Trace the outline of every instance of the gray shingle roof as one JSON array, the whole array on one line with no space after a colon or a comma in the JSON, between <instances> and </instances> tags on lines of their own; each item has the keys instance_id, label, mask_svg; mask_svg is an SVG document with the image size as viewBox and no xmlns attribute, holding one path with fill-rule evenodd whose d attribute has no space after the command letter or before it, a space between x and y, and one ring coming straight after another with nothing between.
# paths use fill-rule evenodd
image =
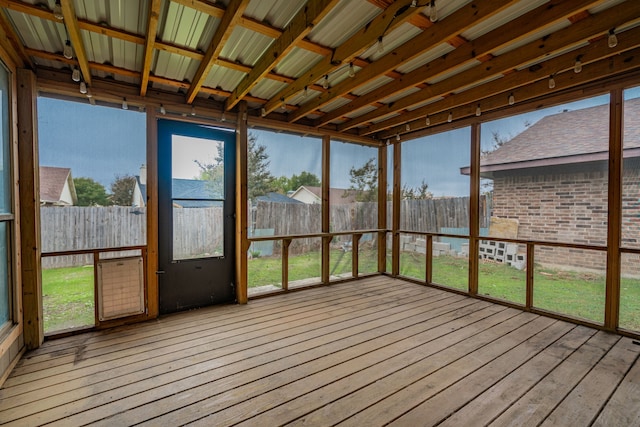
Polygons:
<instances>
[{"instance_id":1,"label":"gray shingle roof","mask_svg":"<svg viewBox=\"0 0 640 427\"><path fill-rule=\"evenodd\" d=\"M536 160L567 158L567 163L574 163L571 157L597 153L604 153L608 152L609 118L609 105L603 105L572 111L564 112L544 117L533 125L507 142L500 148L484 157L481 162L482 166L506 164ZM640 148L640 98L625 101L624 108L627 119L624 126L624 149Z\"/></svg>"},{"instance_id":2,"label":"gray shingle roof","mask_svg":"<svg viewBox=\"0 0 640 427\"><path fill-rule=\"evenodd\" d=\"M70 168L53 167L45 166L39 166L40 186L40 198L41 202L50 203L55 203L59 202L66 182L71 172Z\"/></svg>"}]
</instances>

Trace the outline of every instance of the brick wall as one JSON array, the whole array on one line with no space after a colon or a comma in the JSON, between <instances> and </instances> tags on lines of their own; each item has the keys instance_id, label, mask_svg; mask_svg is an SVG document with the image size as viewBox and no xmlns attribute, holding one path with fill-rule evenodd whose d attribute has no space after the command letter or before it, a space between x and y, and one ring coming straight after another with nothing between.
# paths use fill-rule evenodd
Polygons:
<instances>
[{"instance_id":1,"label":"brick wall","mask_svg":"<svg viewBox=\"0 0 640 427\"><path fill-rule=\"evenodd\" d=\"M494 180L493 209L492 214L497 217L517 219L519 221L518 238L556 242L606 246L607 230L607 201L608 179L606 170L583 172L550 172L532 175L515 172L499 174ZM623 238L625 247L640 247L640 174L637 167L626 167L624 176L623 227ZM583 251L572 249L544 247L536 250L536 262L542 264L605 271L606 256L590 251ZM640 274L640 266L627 264L623 273Z\"/></svg>"}]
</instances>

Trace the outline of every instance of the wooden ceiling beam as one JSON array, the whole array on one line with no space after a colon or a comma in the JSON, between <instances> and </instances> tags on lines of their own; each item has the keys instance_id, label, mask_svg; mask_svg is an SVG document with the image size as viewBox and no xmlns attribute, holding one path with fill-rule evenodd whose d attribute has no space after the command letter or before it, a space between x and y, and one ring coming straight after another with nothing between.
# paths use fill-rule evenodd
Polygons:
<instances>
[{"instance_id":1,"label":"wooden ceiling beam","mask_svg":"<svg viewBox=\"0 0 640 427\"><path fill-rule=\"evenodd\" d=\"M73 0L61 0L62 13L64 17L63 22L66 28L76 57L85 82L90 86L92 81L88 60L79 27L73 3Z\"/></svg>"},{"instance_id":2,"label":"wooden ceiling beam","mask_svg":"<svg viewBox=\"0 0 640 427\"><path fill-rule=\"evenodd\" d=\"M473 83L492 78L536 60L542 59L554 52L586 41L608 32L612 28L634 21L640 17L640 2L627 2L591 16L556 32L492 59L482 64L459 73L449 78L431 85L421 90L369 113L364 114L338 126L339 130L343 131L393 113L397 113L429 100L435 100L439 97L455 92ZM390 122L392 127L397 123Z\"/></svg>"},{"instance_id":3,"label":"wooden ceiling beam","mask_svg":"<svg viewBox=\"0 0 640 427\"><path fill-rule=\"evenodd\" d=\"M553 104L567 102L588 96L595 96L607 91L608 83L597 83L604 80L609 81L619 78L623 81L622 85L627 86L637 79L640 74L640 49L634 49L621 54L591 64L580 73L576 74L571 70L556 75L556 92L550 93L546 79L527 85L515 90L514 94L519 101L513 106L508 105L507 92L493 95L483 100L483 105L488 114L483 113L481 117L475 117L476 103L468 104L451 110L455 120L448 124L448 117L449 111L441 112L430 116L431 126L426 128L409 133L400 138L404 140L413 139L449 129L458 128L480 121L484 121L532 111L542 99L554 99ZM388 134L394 138L396 134ZM625 77L631 73L631 78Z\"/></svg>"},{"instance_id":4,"label":"wooden ceiling beam","mask_svg":"<svg viewBox=\"0 0 640 427\"><path fill-rule=\"evenodd\" d=\"M215 32L208 48L193 79L191 86L187 93L187 103L191 104L197 95L199 90L203 85L211 70L223 47L230 36L236 24L237 20L241 17L250 0L231 0Z\"/></svg>"},{"instance_id":5,"label":"wooden ceiling beam","mask_svg":"<svg viewBox=\"0 0 640 427\"><path fill-rule=\"evenodd\" d=\"M13 27L9 21L4 10L0 10L0 44L18 66L22 67L26 66L34 70L34 65L29 56L26 52L19 37L16 33Z\"/></svg>"},{"instance_id":6,"label":"wooden ceiling beam","mask_svg":"<svg viewBox=\"0 0 640 427\"><path fill-rule=\"evenodd\" d=\"M256 62L252 69L236 87L226 103L226 109L230 110L269 72L292 50L300 40L307 36L312 29L317 25L338 2L340 0L309 0L309 2L302 7L283 31L281 35L273 42Z\"/></svg>"},{"instance_id":7,"label":"wooden ceiling beam","mask_svg":"<svg viewBox=\"0 0 640 427\"><path fill-rule=\"evenodd\" d=\"M360 71L352 78L344 80L324 93L306 103L294 114L290 115L290 121L293 122L326 105L336 98L352 91L396 68L400 64L410 61L424 52L457 36L472 26L476 25L500 12L519 0L475 0L462 7L430 29L421 33L387 53L371 65Z\"/></svg>"},{"instance_id":8,"label":"wooden ceiling beam","mask_svg":"<svg viewBox=\"0 0 640 427\"><path fill-rule=\"evenodd\" d=\"M618 45L613 48L609 48L607 39L603 38L593 41L588 45L548 60L535 66L514 72L504 77L485 84L448 97L442 100L403 114L404 123L391 128L385 129L379 134L381 138L387 138L393 135L406 133L405 127L408 123L411 130L426 128L425 118L428 113L430 119L434 114L441 113L446 114L457 107L471 105L475 106L480 105L483 110L490 108L485 101L487 93L495 94L500 93L508 103L509 94L513 93L518 103L530 98L528 95L521 97L527 86L541 80L548 84L548 75L553 74L558 74L566 72L573 72L575 60L579 56L583 65L583 69L579 74L592 67L596 69L605 60L613 56L626 55L627 51L640 48L640 26L620 34ZM380 131L382 129L374 129L372 133ZM591 75L585 74L589 80ZM552 91L547 88L547 93ZM372 125L373 129L378 126Z\"/></svg>"},{"instance_id":9,"label":"wooden ceiling beam","mask_svg":"<svg viewBox=\"0 0 640 427\"><path fill-rule=\"evenodd\" d=\"M477 60L495 50L503 47L507 44L521 39L570 16L580 11L602 2L602 0L582 0L571 2L560 0L553 0L548 3L538 7L506 24L491 31L459 47L450 53L434 60L404 75L402 79L388 84L361 96L353 102L329 112L315 124L319 127L344 116L351 111L357 110L387 97L395 95L407 89L418 85L428 79L434 79L443 75L453 68L465 65L472 61Z\"/></svg>"},{"instance_id":10,"label":"wooden ceiling beam","mask_svg":"<svg viewBox=\"0 0 640 427\"><path fill-rule=\"evenodd\" d=\"M144 54L143 64L141 76L140 91L140 96L145 96L146 93L154 50L154 45L156 38L161 1L162 0L151 0L149 6Z\"/></svg>"},{"instance_id":11,"label":"wooden ceiling beam","mask_svg":"<svg viewBox=\"0 0 640 427\"><path fill-rule=\"evenodd\" d=\"M273 111L297 93L303 90L305 86L312 84L324 75L344 63L349 62L366 48L376 42L378 38L385 30L390 31L408 20L414 14L419 13L420 9L410 7L411 0L403 0L395 2L388 8L373 19L370 23L350 37L346 42L335 48L331 56L327 56L308 70L293 83L284 88L271 98L264 108L268 114Z\"/></svg>"}]
</instances>

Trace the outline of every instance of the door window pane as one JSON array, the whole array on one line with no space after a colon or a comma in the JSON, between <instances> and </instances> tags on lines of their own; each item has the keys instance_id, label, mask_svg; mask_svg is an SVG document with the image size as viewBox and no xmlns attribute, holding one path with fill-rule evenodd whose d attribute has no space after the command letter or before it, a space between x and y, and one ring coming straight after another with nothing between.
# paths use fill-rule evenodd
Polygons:
<instances>
[{"instance_id":1,"label":"door window pane","mask_svg":"<svg viewBox=\"0 0 640 427\"><path fill-rule=\"evenodd\" d=\"M224 256L224 217L223 213L224 197L224 142L220 141L177 135L172 135L172 174L173 260L180 260Z\"/></svg>"}]
</instances>

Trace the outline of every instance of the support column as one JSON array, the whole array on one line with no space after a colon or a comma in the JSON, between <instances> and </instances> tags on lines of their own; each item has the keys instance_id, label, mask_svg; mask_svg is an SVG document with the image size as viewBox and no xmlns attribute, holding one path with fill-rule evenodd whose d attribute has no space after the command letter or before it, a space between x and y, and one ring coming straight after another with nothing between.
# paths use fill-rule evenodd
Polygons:
<instances>
[{"instance_id":1,"label":"support column","mask_svg":"<svg viewBox=\"0 0 640 427\"><path fill-rule=\"evenodd\" d=\"M387 228L387 151L387 146L382 145L378 150L378 223L377 228L383 230ZM386 272L386 243L387 239L386 232L378 232L378 272L382 273Z\"/></svg>"},{"instance_id":2,"label":"support column","mask_svg":"<svg viewBox=\"0 0 640 427\"><path fill-rule=\"evenodd\" d=\"M469 255L469 277L468 290L471 295L476 295L478 292L478 275L479 263L478 259L479 253L479 211L480 189L480 166L481 144L481 126L478 122L471 126L471 151L470 174L471 181L470 186L470 211L469 218L470 226Z\"/></svg>"},{"instance_id":3,"label":"support column","mask_svg":"<svg viewBox=\"0 0 640 427\"><path fill-rule=\"evenodd\" d=\"M621 257L620 250L621 242L622 208L623 158L623 89L616 89L611 92L610 107L608 181L608 211L607 240L607 263L605 309L605 328L609 330L615 330L618 325L620 292Z\"/></svg>"},{"instance_id":4,"label":"support column","mask_svg":"<svg viewBox=\"0 0 640 427\"><path fill-rule=\"evenodd\" d=\"M322 181L321 185L322 197L322 233L330 233L330 148L331 140L329 136L325 134L322 141ZM331 237L322 237L322 265L321 272L322 278L322 283L329 284L330 268L330 247Z\"/></svg>"},{"instance_id":5,"label":"support column","mask_svg":"<svg viewBox=\"0 0 640 427\"><path fill-rule=\"evenodd\" d=\"M39 168L37 120L37 86L35 74L29 70L18 68L17 73L18 127L18 164L20 217L19 221L20 229L22 292L24 331L24 341L27 349L34 349L39 347L44 339L42 297L41 264L40 210L39 195Z\"/></svg>"},{"instance_id":6,"label":"support column","mask_svg":"<svg viewBox=\"0 0 640 427\"><path fill-rule=\"evenodd\" d=\"M236 288L236 299L239 304L246 304L248 301L248 273L247 275L248 263L247 252L249 247L248 236L248 197L247 176L248 139L247 118L247 102L242 100L239 104L236 143L236 250L236 272L235 276Z\"/></svg>"},{"instance_id":7,"label":"support column","mask_svg":"<svg viewBox=\"0 0 640 427\"><path fill-rule=\"evenodd\" d=\"M159 313L159 296L158 277L156 273L158 270L158 235L159 231L158 226L158 140L156 108L149 106L146 112L147 153L146 180L146 186L147 200L146 199L147 228L147 316L151 318L156 318Z\"/></svg>"},{"instance_id":8,"label":"support column","mask_svg":"<svg viewBox=\"0 0 640 427\"><path fill-rule=\"evenodd\" d=\"M393 157L394 166L393 183L392 212L392 231L393 235L392 246L392 276L399 276L400 261L400 237L398 232L400 228L400 209L401 187L401 144L397 142L394 146L394 153Z\"/></svg>"}]
</instances>

